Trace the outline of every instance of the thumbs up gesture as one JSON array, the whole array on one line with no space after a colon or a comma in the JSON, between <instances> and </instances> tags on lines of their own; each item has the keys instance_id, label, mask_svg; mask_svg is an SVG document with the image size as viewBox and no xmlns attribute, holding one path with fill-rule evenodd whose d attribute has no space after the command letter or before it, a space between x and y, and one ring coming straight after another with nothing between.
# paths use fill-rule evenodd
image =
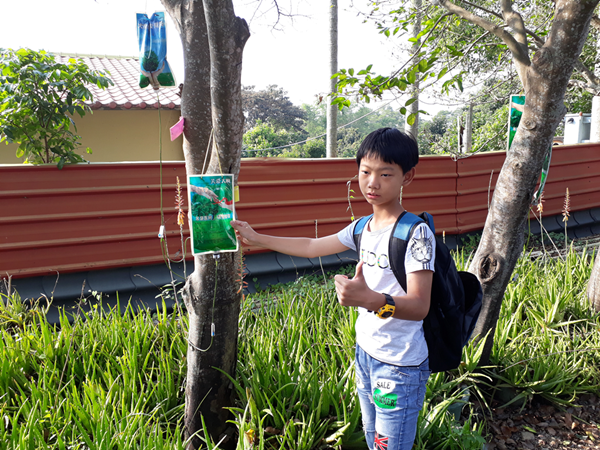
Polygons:
<instances>
[{"instance_id":1,"label":"thumbs up gesture","mask_svg":"<svg viewBox=\"0 0 600 450\"><path fill-rule=\"evenodd\" d=\"M362 270L363 264L361 260L356 267L355 276L351 279L344 275L336 275L334 278L339 303L343 306L356 306L363 307L374 312L386 303L384 295L371 290L366 283Z\"/></svg>"}]
</instances>

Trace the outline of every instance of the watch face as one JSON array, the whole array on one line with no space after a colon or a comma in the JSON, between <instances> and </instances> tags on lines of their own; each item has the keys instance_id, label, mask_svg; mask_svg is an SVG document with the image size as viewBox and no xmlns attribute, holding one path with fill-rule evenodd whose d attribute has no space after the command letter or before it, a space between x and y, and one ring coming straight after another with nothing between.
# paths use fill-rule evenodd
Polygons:
<instances>
[{"instance_id":1,"label":"watch face","mask_svg":"<svg viewBox=\"0 0 600 450\"><path fill-rule=\"evenodd\" d=\"M378 310L377 316L384 319L390 317L394 314L395 308L394 306L387 304Z\"/></svg>"}]
</instances>

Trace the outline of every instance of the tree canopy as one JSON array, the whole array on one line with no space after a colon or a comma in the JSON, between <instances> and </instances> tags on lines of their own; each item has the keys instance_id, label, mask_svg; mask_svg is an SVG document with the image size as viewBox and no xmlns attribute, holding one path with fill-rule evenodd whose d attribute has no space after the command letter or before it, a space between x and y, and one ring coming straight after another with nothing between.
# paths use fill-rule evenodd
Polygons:
<instances>
[{"instance_id":1,"label":"tree canopy","mask_svg":"<svg viewBox=\"0 0 600 450\"><path fill-rule=\"evenodd\" d=\"M295 131L299 132L303 131L302 125L305 118L305 112L299 107L293 104L289 99L285 90L277 85L269 85L266 89L256 91L254 86L244 86L242 90L242 95L243 107L245 118L245 132L257 125L258 121L271 124L277 130Z\"/></svg>"},{"instance_id":2,"label":"tree canopy","mask_svg":"<svg viewBox=\"0 0 600 450\"><path fill-rule=\"evenodd\" d=\"M19 144L16 153L17 158L24 157L27 163L46 163L55 162L61 169L64 164L85 161L76 151L80 144L80 137L71 131L71 126L76 132L76 126L71 116L77 114L82 117L92 109L88 106L94 99L88 87L91 83L103 89L114 83L103 72L90 69L86 64L73 58L66 63L57 62L54 56L44 51L0 49L0 142Z\"/></svg>"}]
</instances>

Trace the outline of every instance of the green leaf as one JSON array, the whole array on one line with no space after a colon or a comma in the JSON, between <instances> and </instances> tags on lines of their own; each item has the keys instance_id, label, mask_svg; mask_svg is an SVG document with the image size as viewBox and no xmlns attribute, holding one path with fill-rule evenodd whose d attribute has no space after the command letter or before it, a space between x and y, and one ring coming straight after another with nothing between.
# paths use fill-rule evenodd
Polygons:
<instances>
[{"instance_id":1,"label":"green leaf","mask_svg":"<svg viewBox=\"0 0 600 450\"><path fill-rule=\"evenodd\" d=\"M404 115L406 114L407 110L407 108L403 107L401 107L400 110L401 114Z\"/></svg>"},{"instance_id":2,"label":"green leaf","mask_svg":"<svg viewBox=\"0 0 600 450\"><path fill-rule=\"evenodd\" d=\"M406 119L408 124L412 126L415 122L417 117L417 115L413 113L411 113Z\"/></svg>"},{"instance_id":3,"label":"green leaf","mask_svg":"<svg viewBox=\"0 0 600 450\"><path fill-rule=\"evenodd\" d=\"M414 71L410 71L407 76L407 79L408 83L413 84L416 82L416 75Z\"/></svg>"},{"instance_id":4,"label":"green leaf","mask_svg":"<svg viewBox=\"0 0 600 450\"><path fill-rule=\"evenodd\" d=\"M405 106L408 106L412 104L419 99L416 97L414 97L412 98L407 101L406 100Z\"/></svg>"}]
</instances>

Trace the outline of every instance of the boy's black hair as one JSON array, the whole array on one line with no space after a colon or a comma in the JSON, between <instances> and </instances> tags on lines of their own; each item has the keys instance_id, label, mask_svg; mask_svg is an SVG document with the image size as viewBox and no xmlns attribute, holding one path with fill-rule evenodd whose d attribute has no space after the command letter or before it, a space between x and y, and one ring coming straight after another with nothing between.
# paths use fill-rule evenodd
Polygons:
<instances>
[{"instance_id":1,"label":"boy's black hair","mask_svg":"<svg viewBox=\"0 0 600 450\"><path fill-rule=\"evenodd\" d=\"M357 153L356 160L359 168L363 157L375 157L387 163L400 165L404 174L417 165L419 157L418 146L416 141L412 136L394 128L387 127L378 129L370 133L362 142Z\"/></svg>"}]
</instances>

